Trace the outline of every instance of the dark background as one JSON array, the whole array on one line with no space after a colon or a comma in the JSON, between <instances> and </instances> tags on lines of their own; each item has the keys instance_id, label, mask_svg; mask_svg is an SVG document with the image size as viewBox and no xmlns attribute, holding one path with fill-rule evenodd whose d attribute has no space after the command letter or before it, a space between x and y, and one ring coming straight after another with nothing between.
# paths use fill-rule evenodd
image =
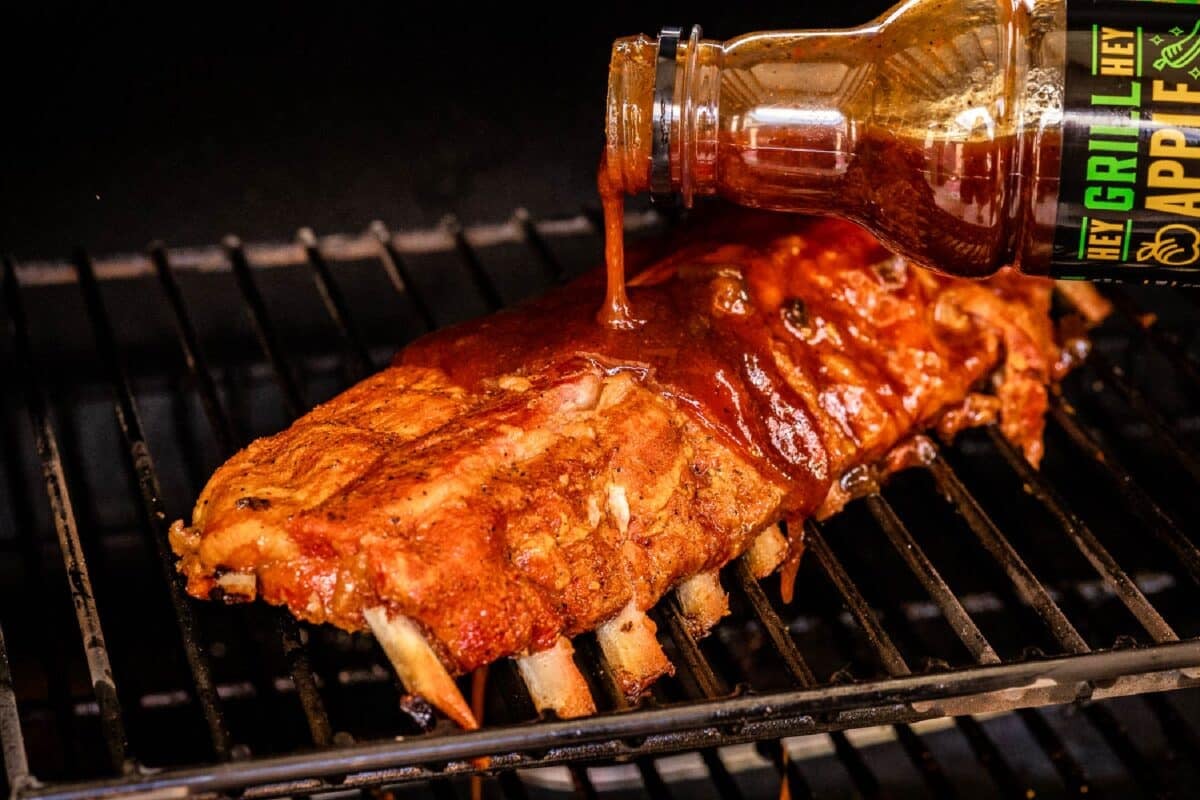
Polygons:
<instances>
[{"instance_id":1,"label":"dark background","mask_svg":"<svg viewBox=\"0 0 1200 800\"><path fill-rule=\"evenodd\" d=\"M663 23L702 24L708 37L725 38L763 28L840 26L865 22L889 4L869 2L724 4L568 3L540 8L479 8L480 4L451 3L372 6L351 2L309 11L297 4L247 10L206 5L162 4L153 12L92 6L79 11L0 11L4 145L0 157L0 250L21 258L62 257L78 244L98 253L137 250L156 237L175 245L212 243L231 231L249 239L289 240L303 224L321 233L358 231L378 217L395 229L428 226L452 211L468 222L503 219L519 204L539 215L573 213L594 199L594 172L601 144L608 53L613 37L639 32L654 34Z\"/></svg>"}]
</instances>

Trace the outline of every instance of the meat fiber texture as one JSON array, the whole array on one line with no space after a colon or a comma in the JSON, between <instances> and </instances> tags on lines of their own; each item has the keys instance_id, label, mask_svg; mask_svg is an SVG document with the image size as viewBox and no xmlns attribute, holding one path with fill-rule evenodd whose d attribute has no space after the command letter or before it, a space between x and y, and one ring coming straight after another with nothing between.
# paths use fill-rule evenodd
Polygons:
<instances>
[{"instance_id":1,"label":"meat fiber texture","mask_svg":"<svg viewBox=\"0 0 1200 800\"><path fill-rule=\"evenodd\" d=\"M778 520L834 511L846 499L836 479L856 466L877 462L923 429L939 428L945 436L964 426L995 421L1035 464L1040 458L1043 415L1060 353L1049 314L1052 283L1006 271L981 283L956 279L908 266L850 223L755 216L673 245L665 258L650 259L631 282L631 303L647 323L635 331L607 331L592 320L604 287L596 273L529 304L431 335L400 352L393 365L316 408L280 433L253 442L218 469L197 500L190 527L176 522L170 538L192 596L233 601L259 597L311 622L363 630L363 610L377 606L416 622L448 670L458 674L508 655L532 654L611 619L630 604L646 610L684 579L719 568L745 551L758 533Z\"/></svg>"}]
</instances>

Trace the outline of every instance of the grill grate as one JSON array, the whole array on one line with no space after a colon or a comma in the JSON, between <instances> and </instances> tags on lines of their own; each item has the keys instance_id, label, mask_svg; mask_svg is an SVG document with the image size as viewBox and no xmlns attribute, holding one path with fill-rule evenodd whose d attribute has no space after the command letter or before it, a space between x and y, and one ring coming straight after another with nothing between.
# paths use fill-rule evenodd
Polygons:
<instances>
[{"instance_id":1,"label":"grill grate","mask_svg":"<svg viewBox=\"0 0 1200 800\"><path fill-rule=\"evenodd\" d=\"M213 463L377 367L389 339L363 325L344 283L353 263L367 263L422 331L561 281L578 270L562 254L574 242L589 260L597 250L592 218L536 221L521 210L507 224L467 228L451 216L435 231L393 235L379 222L364 236L319 238L304 228L293 245L246 246L232 236L219 248L172 250L154 244L147 255L3 266L11 364L23 394L4 397L28 419L50 513L43 522L23 471L21 432L5 425L5 468L14 535L0 541L20 562L13 583L48 608L56 603L58 570L47 563L42 533L54 530L83 650L87 682L57 674L73 647L49 611L32 623L10 605L19 591L6 589L3 622L33 653L0 643L0 726L8 786L14 797L77 798L173 791L271 797L427 781L438 796L455 797L479 756L491 756L489 792L520 798L541 787L514 770L566 763L576 796L598 796L586 764L631 760L644 790L658 797L672 793L658 754L697 749L713 794L736 798L744 792L722 749L752 740L794 797L814 797L813 779L783 737L821 735L861 796L883 796L879 774L846 729L887 725L930 797L958 796L950 771L912 724L948 715L1000 797L1025 797L1038 788L978 715L1010 709L1071 794L1096 793L1087 770L1038 706L1082 700L1082 715L1137 784L1156 797L1169 791L1161 770L1103 699L1200 685L1200 622L1191 613L1200 579L1200 551L1183 526L1200 469L1181 432L1195 417L1174 413L1200 386L1200 368L1185 339L1149 315L1135 291L1111 290L1120 317L1098 333L1097 348L1050 409L1057 453L1091 477L1063 481L1060 470L1033 471L995 427L966 435L922 470L873 490L828 524L806 522L807 549L794 608L781 607L740 561L723 572L736 614L703 643L692 640L671 597L654 612L678 675L657 685L643 708L626 709L588 635L578 649L598 702L611 713L569 722L538 720L510 664L492 665L488 692L490 724L479 732L449 735L445 721L425 735L395 710L397 688L368 639L301 626L280 609L218 609L185 598L167 545L167 525L184 511L164 487L187 485L192 495L212 465L198 463L196 442ZM89 452L111 471L111 456L124 460L129 491L111 500L135 521L168 594L174 628L148 650L179 649L189 683L139 694L152 669L118 646L136 640L129 621L103 605L127 570L104 543L115 537L86 478ZM267 370L240 352L211 360L180 277L232 282ZM263 287L280 275L306 272L338 346L295 358L297 337L281 331ZM113 290L124 282L151 288L176 339L163 368L121 340L111 315ZM33 328L57 322L40 297L62 289L79 293L91 367L38 346ZM1200 757L1197 730L1171 698L1145 693L1138 701L1179 755ZM1152 534L1168 557L1146 558L1111 532L1104 504L1080 506L1098 480L1117 512ZM177 709L209 756L189 744L143 762L158 727L145 719L156 708ZM80 447L78 415L101 402L111 403L118 429L109 449ZM440 287L416 262L449 255L466 279ZM967 561L1002 577L983 591L964 575ZM1129 353L1154 353L1167 367L1147 377ZM239 627L264 649L227 655ZM1028 496L1021 504L995 500L1016 483ZM504 252L513 264L535 264L538 272L497 269ZM305 736L263 730L296 721ZM268 381L283 415L264 409ZM964 528L964 536L930 536L950 524ZM465 309L461 287L470 286L479 305ZM655 227L649 215L632 217L635 227ZM56 748L64 764L40 763ZM1166 618L1188 627L1181 638ZM356 686L377 700L364 705Z\"/></svg>"}]
</instances>

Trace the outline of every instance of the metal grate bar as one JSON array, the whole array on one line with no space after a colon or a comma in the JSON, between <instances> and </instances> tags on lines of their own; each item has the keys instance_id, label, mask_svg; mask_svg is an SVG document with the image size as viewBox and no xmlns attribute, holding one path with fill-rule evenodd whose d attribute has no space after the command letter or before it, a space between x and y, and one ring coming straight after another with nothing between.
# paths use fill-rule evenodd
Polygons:
<instances>
[{"instance_id":1,"label":"metal grate bar","mask_svg":"<svg viewBox=\"0 0 1200 800\"><path fill-rule=\"evenodd\" d=\"M23 597L44 609L51 608L57 600L46 577L46 571L37 536L38 528L30 498L22 482L18 464L19 448L10 426L4 424L0 429L3 440L4 465L11 499L9 510L18 535L23 560L26 568L25 584L32 590ZM72 709L71 695L66 670L50 670L47 676L47 687L59 730L64 755L73 760L79 760L78 738L75 734L76 719ZM45 663L63 663L66 657L64 640L48 625L37 625L34 632L37 649Z\"/></svg>"},{"instance_id":2,"label":"metal grate bar","mask_svg":"<svg viewBox=\"0 0 1200 800\"><path fill-rule=\"evenodd\" d=\"M1138 785L1149 792L1155 798L1169 797L1170 793L1164 783L1158 768L1142 755L1133 744L1126 727L1108 708L1099 704L1089 704L1085 709L1085 713L1104 740L1106 744L1136 779Z\"/></svg>"},{"instance_id":3,"label":"metal grate bar","mask_svg":"<svg viewBox=\"0 0 1200 800\"><path fill-rule=\"evenodd\" d=\"M168 538L168 519L162 499L160 484L142 426L140 416L128 377L120 362L110 321L88 255L80 250L74 258L80 287L92 328L94 341L114 393L114 410L140 494L144 529L153 543L179 631L185 655L214 750L219 759L229 759L231 745L230 736L222 715L210 664L198 630L192 606L188 603L179 573L172 568L173 557Z\"/></svg>"},{"instance_id":4,"label":"metal grate bar","mask_svg":"<svg viewBox=\"0 0 1200 800\"><path fill-rule=\"evenodd\" d=\"M1030 798L1036 794L1032 786L1022 785L1015 772L1004 757L999 748L986 731L981 723L972 716L955 717L956 726L967 741L976 758L999 788L1002 796L1016 800L1020 798Z\"/></svg>"},{"instance_id":5,"label":"metal grate bar","mask_svg":"<svg viewBox=\"0 0 1200 800\"><path fill-rule=\"evenodd\" d=\"M827 544L819 526L814 520L807 520L805 524L804 538L806 549L812 552L818 563L841 597L887 673L891 675L904 674L910 670L889 636L875 617L866 600Z\"/></svg>"},{"instance_id":6,"label":"metal grate bar","mask_svg":"<svg viewBox=\"0 0 1200 800\"><path fill-rule=\"evenodd\" d=\"M575 796L587 800L598 800L598 794L590 777L585 766L574 764L570 764L569 769Z\"/></svg>"},{"instance_id":7,"label":"metal grate bar","mask_svg":"<svg viewBox=\"0 0 1200 800\"><path fill-rule=\"evenodd\" d=\"M713 699L727 695L728 691L701 651L695 639L686 628L677 600L672 593L651 612L666 624L671 637L676 645L678 657L675 662L688 679L680 681L694 698ZM741 793L716 749L708 748L700 753L721 798L739 798Z\"/></svg>"},{"instance_id":8,"label":"metal grate bar","mask_svg":"<svg viewBox=\"0 0 1200 800\"><path fill-rule=\"evenodd\" d=\"M892 725L898 741L906 754L916 767L929 790L929 796L936 798L953 798L958 796L935 757L923 740L906 724Z\"/></svg>"},{"instance_id":9,"label":"metal grate bar","mask_svg":"<svg viewBox=\"0 0 1200 800\"><path fill-rule=\"evenodd\" d=\"M272 366L274 376L282 395L285 407L289 415L294 418L304 413L307 407L303 394L287 362L282 349L275 336L273 327L265 303L253 277L242 243L234 235L225 239L228 258L251 323L263 351Z\"/></svg>"},{"instance_id":10,"label":"metal grate bar","mask_svg":"<svg viewBox=\"0 0 1200 800\"><path fill-rule=\"evenodd\" d=\"M665 798L669 799L673 797L672 793L651 759L639 759L635 762L647 796L655 798Z\"/></svg>"},{"instance_id":11,"label":"metal grate bar","mask_svg":"<svg viewBox=\"0 0 1200 800\"><path fill-rule=\"evenodd\" d=\"M1093 348L1086 362L1097 374L1106 385L1115 390L1125 403L1145 421L1160 444L1184 469L1194 482L1200 483L1200 462L1180 446L1177 435L1172 426L1162 415L1125 376L1121 368L1113 364Z\"/></svg>"},{"instance_id":12,"label":"metal grate bar","mask_svg":"<svg viewBox=\"0 0 1200 800\"><path fill-rule=\"evenodd\" d=\"M810 519L805 522L805 545L814 552L821 567L842 598L857 624L867 637L874 653L887 674L894 677L910 675L911 671L890 637L874 617L866 601L828 545L817 522ZM902 747L925 781L934 797L953 797L955 794L939 764L920 737L907 724L894 724L893 728Z\"/></svg>"},{"instance_id":13,"label":"metal grate bar","mask_svg":"<svg viewBox=\"0 0 1200 800\"><path fill-rule=\"evenodd\" d=\"M25 788L31 779L9 659L2 628L0 628L0 747L2 747L7 784L11 792L15 795Z\"/></svg>"},{"instance_id":14,"label":"metal grate bar","mask_svg":"<svg viewBox=\"0 0 1200 800\"><path fill-rule=\"evenodd\" d=\"M231 417L223 413L217 389L199 343L197 335L180 288L173 274L165 246L161 243L154 243L150 249L150 256L157 276L172 311L172 319L187 366L189 375L199 396L201 404L219 448L223 454L232 453L244 438Z\"/></svg>"},{"instance_id":15,"label":"metal grate bar","mask_svg":"<svg viewBox=\"0 0 1200 800\"><path fill-rule=\"evenodd\" d=\"M525 786L519 775L513 770L499 772L498 781L502 793L505 798L511 798L514 800L528 800L529 796Z\"/></svg>"},{"instance_id":16,"label":"metal grate bar","mask_svg":"<svg viewBox=\"0 0 1200 800\"><path fill-rule=\"evenodd\" d=\"M1098 540L1088 526L1071 511L1042 474L1031 467L1022 454L995 425L989 425L986 429L992 443L1004 459L1030 489L1031 494L1054 516L1062 529L1140 623L1157 643L1178 641L1178 637L1133 581Z\"/></svg>"},{"instance_id":17,"label":"metal grate bar","mask_svg":"<svg viewBox=\"0 0 1200 800\"><path fill-rule=\"evenodd\" d=\"M756 619L763 628L790 675L800 686L809 687L817 685L818 681L797 647L786 625L772 606L761 585L752 574L744 559L738 559L735 563L733 572L737 587L748 602Z\"/></svg>"},{"instance_id":18,"label":"metal grate bar","mask_svg":"<svg viewBox=\"0 0 1200 800\"><path fill-rule=\"evenodd\" d=\"M582 720L548 721L532 726L509 726L442 737L418 737L402 741L385 740L331 749L318 754L288 754L226 764L166 769L151 776L133 775L118 779L63 784L27 792L24 797L80 800L129 795L132 787L179 793L188 788L214 793L247 786L261 786L260 795L289 793L287 781L301 778L327 787L326 776L348 776L357 785L397 782L397 770L405 770L403 781L429 778L428 765L473 759L485 754L527 753L519 767L543 766L568 761L711 746L716 738L722 746L770 736L807 734L829 726L821 717L832 712L862 709L861 722L909 720L937 715L936 708L917 712L912 705L943 701L948 697L977 698L982 693L1012 693L1016 687L1026 687L1047 677L1055 686L1069 689L1083 682L1095 682L1099 698L1137 691L1198 685L1183 673L1194 669L1200 657L1200 642L1189 641L1148 648L1123 650L892 679L694 702L624 714L606 714ZM1040 704L1062 701L1062 694L1053 688L1042 694L1027 694L1017 702ZM713 727L724 726L727 730L714 736ZM1158 682L1154 676L1170 676L1170 681Z\"/></svg>"},{"instance_id":19,"label":"metal grate bar","mask_svg":"<svg viewBox=\"0 0 1200 800\"><path fill-rule=\"evenodd\" d=\"M1184 756L1189 763L1200 763L1200 735L1194 727L1187 722L1165 694L1152 693L1144 696L1146 704L1151 708L1164 733L1172 754Z\"/></svg>"},{"instance_id":20,"label":"metal grate bar","mask_svg":"<svg viewBox=\"0 0 1200 800\"><path fill-rule=\"evenodd\" d=\"M1050 416L1077 449L1083 452L1111 481L1128 505L1151 529L1179 560L1196 582L1200 584L1200 549L1181 531L1176 523L1145 490L1111 452L1101 447L1095 436L1087 430L1077 417L1074 409L1064 400L1055 397L1050 408Z\"/></svg>"},{"instance_id":21,"label":"metal grate bar","mask_svg":"<svg viewBox=\"0 0 1200 800\"><path fill-rule=\"evenodd\" d=\"M1073 758L1062 740L1043 715L1028 709L1021 709L1018 713L1039 746L1047 755L1070 796L1095 798L1100 796L1077 761Z\"/></svg>"},{"instance_id":22,"label":"metal grate bar","mask_svg":"<svg viewBox=\"0 0 1200 800\"><path fill-rule=\"evenodd\" d=\"M971 654L973 659L979 664L997 664L1001 661L963 606L886 499L878 493L872 493L865 498L868 509L902 558L940 609L958 637Z\"/></svg>"},{"instance_id":23,"label":"metal grate bar","mask_svg":"<svg viewBox=\"0 0 1200 800\"><path fill-rule=\"evenodd\" d=\"M1052 636L1070 652L1084 653L1089 651L1088 645L1020 555L979 504L939 452L928 467L940 491L955 507L985 549L1000 566L1013 585L1018 597L1033 608L1047 626Z\"/></svg>"},{"instance_id":24,"label":"metal grate bar","mask_svg":"<svg viewBox=\"0 0 1200 800\"><path fill-rule=\"evenodd\" d=\"M781 740L769 740L760 744L759 750L774 766L781 775L783 783L780 788L779 796L788 800L813 800L815 796L809 783L800 770L795 760L790 758Z\"/></svg>"},{"instance_id":25,"label":"metal grate bar","mask_svg":"<svg viewBox=\"0 0 1200 800\"><path fill-rule=\"evenodd\" d=\"M556 283L562 283L566 278L566 271L563 265L550 249L527 209L520 207L514 212L513 221L518 230L523 241L534 254L549 279Z\"/></svg>"},{"instance_id":26,"label":"metal grate bar","mask_svg":"<svg viewBox=\"0 0 1200 800\"><path fill-rule=\"evenodd\" d=\"M456 251L460 259L465 266L478 292L485 301L490 312L498 310L503 306L503 301L491 278L486 271L477 253L466 237L463 226L456 216L448 215L442 219L442 227L453 239Z\"/></svg>"},{"instance_id":27,"label":"metal grate bar","mask_svg":"<svg viewBox=\"0 0 1200 800\"><path fill-rule=\"evenodd\" d=\"M787 627L771 605L761 585L754 577L743 559L735 561L733 573L739 589L749 604L756 619L762 627L791 677L800 686L806 688L816 686L818 682L796 645ZM866 798L878 797L880 792L879 782L858 751L841 731L835 731L828 734L834 746L835 753L843 764L859 792Z\"/></svg>"},{"instance_id":28,"label":"metal grate bar","mask_svg":"<svg viewBox=\"0 0 1200 800\"><path fill-rule=\"evenodd\" d=\"M322 747L332 742L332 731L296 621L286 612L277 610L272 613L276 621L282 650L305 715L314 743ZM285 386L291 380L277 369L287 365L275 360L283 355L278 349L267 351L268 345L275 347L273 329L268 326L269 319L265 307L249 273L249 267L239 242L231 236L227 243L230 261L241 290L250 310L250 316L264 350L275 369L274 373L284 395L286 405L302 401L298 393L291 396ZM180 335L189 373L197 387L212 386L211 374L207 370L183 299L181 293L172 304L177 331L192 331L191 340ZM214 413L209 419L214 431L236 429L217 397L214 386L210 404L205 407ZM169 278L170 266L164 258L162 262ZM232 449L221 452L225 456L231 455Z\"/></svg>"},{"instance_id":29,"label":"metal grate bar","mask_svg":"<svg viewBox=\"0 0 1200 800\"><path fill-rule=\"evenodd\" d=\"M1026 788L1020 787L1013 771L981 725L971 716L957 716L955 723L981 764L1004 794L1009 796L1024 795ZM875 626L873 641L878 641L877 657L891 676L911 675L911 669L890 637L870 612L865 599L855 588L852 597L839 590L860 627ZM924 564L923 569L943 587L950 591L888 503L877 493L866 497L868 505L874 500L884 501L872 513L885 530L891 526L894 530L887 535L911 564L909 557ZM998 657L955 597L954 602L967 621L953 624L956 633L978 664L1000 663ZM812 543L822 554L818 557L827 574L838 573L837 577L830 576L835 585L850 579L819 531ZM912 731L905 726L895 726L903 746ZM933 590L926 584L931 596L942 607ZM944 607L943 613L949 621L951 616ZM813 523L811 529L816 530L820 527ZM923 763L929 757L922 756Z\"/></svg>"},{"instance_id":30,"label":"metal grate bar","mask_svg":"<svg viewBox=\"0 0 1200 800\"><path fill-rule=\"evenodd\" d=\"M311 228L301 228L297 237L304 248L317 290L329 315L336 325L345 345L346 354L351 366L351 377L355 379L361 378L370 373L373 367L369 351L360 332L352 319L346 302L321 252L317 238Z\"/></svg>"},{"instance_id":31,"label":"metal grate bar","mask_svg":"<svg viewBox=\"0 0 1200 800\"><path fill-rule=\"evenodd\" d=\"M1186 348L1174 333L1165 330L1158 323L1155 315L1147 313L1126 290L1114 285L1107 285L1104 289L1104 294L1114 307L1126 320L1137 337L1150 343L1166 357L1174 368L1184 375L1195 385L1200 386L1200 365L1188 353Z\"/></svg>"},{"instance_id":32,"label":"metal grate bar","mask_svg":"<svg viewBox=\"0 0 1200 800\"><path fill-rule=\"evenodd\" d=\"M398 295L407 296L426 330L433 330L436 326L436 321L427 303L415 284L404 260L394 246L391 234L382 222L377 220L371 224L371 230L378 242L378 257L391 284Z\"/></svg>"},{"instance_id":33,"label":"metal grate bar","mask_svg":"<svg viewBox=\"0 0 1200 800\"><path fill-rule=\"evenodd\" d=\"M45 396L36 376L28 326L13 262L6 258L4 262L4 297L23 386L53 520L58 539L93 689L99 709L102 733L112 767L118 772L125 772L133 766L127 760L127 739L115 682L76 520L75 513L59 450L58 436L47 408Z\"/></svg>"},{"instance_id":34,"label":"metal grate bar","mask_svg":"<svg viewBox=\"0 0 1200 800\"><path fill-rule=\"evenodd\" d=\"M941 492L954 504L983 545L1009 576L1020 598L1032 606L1046 624L1049 632L1060 645L1069 652L1080 654L1091 652L1086 642L1039 581L967 490L939 452L929 467ZM1031 709L1021 709L1019 715L1038 743L1042 745L1068 786L1087 786L1082 768L1076 763L1066 763L1073 760L1038 712ZM1090 706L1085 713L1117 753L1128 753L1133 749L1127 735L1107 724L1104 711L1098 706Z\"/></svg>"}]
</instances>

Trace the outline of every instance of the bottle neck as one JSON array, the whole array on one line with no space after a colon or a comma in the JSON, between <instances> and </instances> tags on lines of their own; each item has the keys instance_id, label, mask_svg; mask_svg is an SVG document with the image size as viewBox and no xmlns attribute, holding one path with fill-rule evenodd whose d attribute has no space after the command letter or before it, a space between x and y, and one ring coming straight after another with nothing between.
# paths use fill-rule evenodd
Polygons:
<instances>
[{"instance_id":1,"label":"bottle neck","mask_svg":"<svg viewBox=\"0 0 1200 800\"><path fill-rule=\"evenodd\" d=\"M689 207L695 195L715 192L719 117L720 67L723 49L720 42L701 39L699 26L694 26L689 35L666 28L657 40L641 35L617 39L612 49L607 102L605 167L608 184L630 194L679 195Z\"/></svg>"}]
</instances>

